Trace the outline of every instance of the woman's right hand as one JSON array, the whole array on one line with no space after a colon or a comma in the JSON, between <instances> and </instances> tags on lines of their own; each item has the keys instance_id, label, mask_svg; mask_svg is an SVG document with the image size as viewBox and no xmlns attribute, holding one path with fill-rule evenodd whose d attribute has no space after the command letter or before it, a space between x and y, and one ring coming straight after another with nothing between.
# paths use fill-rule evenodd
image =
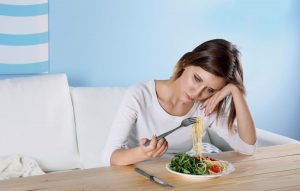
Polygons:
<instances>
[{"instance_id":1,"label":"woman's right hand","mask_svg":"<svg viewBox=\"0 0 300 191\"><path fill-rule=\"evenodd\" d=\"M139 146L143 153L149 158L155 158L160 157L167 151L168 147L168 143L165 138L163 138L159 140L154 136L153 136L151 141L149 145L148 146L144 146L144 145L148 139L146 138L144 138L140 139L139 144Z\"/></svg>"}]
</instances>

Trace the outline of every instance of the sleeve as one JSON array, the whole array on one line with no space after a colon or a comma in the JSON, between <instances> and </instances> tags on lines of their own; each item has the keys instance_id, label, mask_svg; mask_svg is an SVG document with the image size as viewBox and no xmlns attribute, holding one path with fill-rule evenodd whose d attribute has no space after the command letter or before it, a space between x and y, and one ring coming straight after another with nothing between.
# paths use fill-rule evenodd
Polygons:
<instances>
[{"instance_id":1,"label":"sleeve","mask_svg":"<svg viewBox=\"0 0 300 191\"><path fill-rule=\"evenodd\" d=\"M224 139L224 141L228 143L230 147L236 151L240 152L241 154L250 155L254 154L257 144L257 140L256 143L254 145L248 144L241 139L238 133L237 129L237 125L236 121L234 122L233 127L233 131L231 132L228 131L227 120L228 118L223 116L218 119L218 122L216 119L216 114L213 118L213 120L214 120L211 126L210 131L212 131L215 133L220 137ZM213 139L216 137L211 137L209 138Z\"/></svg>"},{"instance_id":2,"label":"sleeve","mask_svg":"<svg viewBox=\"0 0 300 191\"><path fill-rule=\"evenodd\" d=\"M138 98L136 91L136 88L132 87L126 91L126 92L121 103L113 122L105 145L101 155L101 166L110 166L110 162L111 154L116 150L122 148L127 148L128 138L130 131L132 127L135 123L137 118L137 114L139 109Z\"/></svg>"}]
</instances>

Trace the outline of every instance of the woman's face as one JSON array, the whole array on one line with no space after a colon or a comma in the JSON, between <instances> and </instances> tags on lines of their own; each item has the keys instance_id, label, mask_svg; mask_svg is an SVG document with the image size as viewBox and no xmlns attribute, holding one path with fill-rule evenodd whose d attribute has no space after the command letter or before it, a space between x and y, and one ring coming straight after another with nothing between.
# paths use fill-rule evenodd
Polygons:
<instances>
[{"instance_id":1,"label":"woman's face","mask_svg":"<svg viewBox=\"0 0 300 191\"><path fill-rule=\"evenodd\" d=\"M181 76L179 77L181 92L180 98L181 96L182 101L187 102L196 101L194 100L199 100L203 101L211 96L221 89L226 85L224 78L220 77L219 77L204 70L200 67L194 66L187 66Z\"/></svg>"}]
</instances>

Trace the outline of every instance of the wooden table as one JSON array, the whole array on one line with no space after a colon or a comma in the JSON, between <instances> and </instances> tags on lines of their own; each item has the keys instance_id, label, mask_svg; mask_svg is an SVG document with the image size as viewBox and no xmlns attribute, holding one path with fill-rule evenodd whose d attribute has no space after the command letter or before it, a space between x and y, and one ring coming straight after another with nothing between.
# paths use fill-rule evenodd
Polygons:
<instances>
[{"instance_id":1,"label":"wooden table","mask_svg":"<svg viewBox=\"0 0 300 191\"><path fill-rule=\"evenodd\" d=\"M165 164L170 160L164 159L144 162L135 165L164 180L174 186L174 190L184 190L188 191L193 190L226 190L253 191L264 190L281 191L294 190L292 191L300 190L300 144L295 143L268 147L263 147L258 149L255 155L251 156L244 156L234 152L227 152L215 155L215 158L226 160L234 164L236 170L232 173L226 176L205 181L193 180L178 176L168 172L165 168ZM50 190L69 191L89 191L120 190L124 191L131 190L170 190L154 183L150 181L145 177L135 172L132 165L124 167L108 167L83 170L78 170L60 173L53 173L45 175L14 179L4 181L0 181L0 191L15 191L20 190L25 191L46 191Z\"/></svg>"}]
</instances>

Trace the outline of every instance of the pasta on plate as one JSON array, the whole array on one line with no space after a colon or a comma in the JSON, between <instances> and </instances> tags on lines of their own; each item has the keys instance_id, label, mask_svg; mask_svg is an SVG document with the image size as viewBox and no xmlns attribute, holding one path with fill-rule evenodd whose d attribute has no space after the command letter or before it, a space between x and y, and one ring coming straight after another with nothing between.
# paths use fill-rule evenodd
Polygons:
<instances>
[{"instance_id":1,"label":"pasta on plate","mask_svg":"<svg viewBox=\"0 0 300 191\"><path fill-rule=\"evenodd\" d=\"M173 171L178 173L190 175L212 175L216 176L223 175L229 172L228 167L230 164L230 171L233 171L234 168L232 164L228 163L227 161L217 160L210 157L206 157L202 156L202 138L204 130L204 126L203 119L198 117L193 125L192 133L193 135L193 148L195 155L191 156L185 153L181 153L174 156L169 164L167 164L167 168L169 171Z\"/></svg>"}]
</instances>

